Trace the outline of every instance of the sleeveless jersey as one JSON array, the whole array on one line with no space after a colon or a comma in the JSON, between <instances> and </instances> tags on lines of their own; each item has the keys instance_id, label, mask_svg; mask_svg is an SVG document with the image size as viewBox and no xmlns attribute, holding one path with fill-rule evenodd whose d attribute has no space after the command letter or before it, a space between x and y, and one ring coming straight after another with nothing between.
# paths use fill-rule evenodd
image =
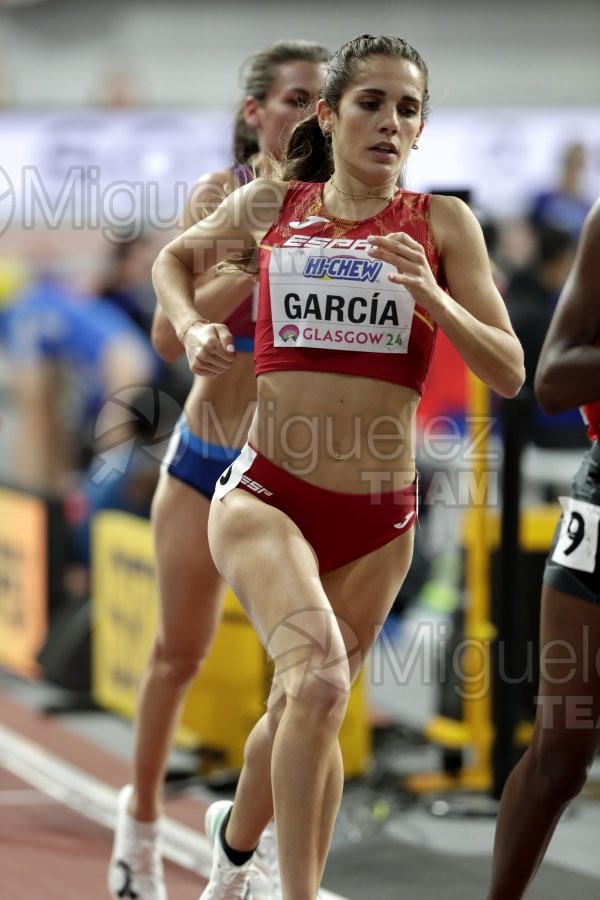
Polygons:
<instances>
[{"instance_id":1,"label":"sleeveless jersey","mask_svg":"<svg viewBox=\"0 0 600 900\"><path fill-rule=\"evenodd\" d=\"M252 342L255 334L256 314L256 305L253 291L240 303L225 321L234 338L248 339L235 342L239 350L252 352L253 347ZM230 168L236 184L236 188L250 183L254 177L252 170L248 165L237 165Z\"/></svg>"},{"instance_id":2,"label":"sleeveless jersey","mask_svg":"<svg viewBox=\"0 0 600 900\"><path fill-rule=\"evenodd\" d=\"M437 327L428 311L416 304L405 286L391 283L386 276L396 268L367 255L368 235L403 231L423 245L433 273L440 286L445 287L429 213L431 195L400 191L384 211L363 221L338 220L321 205L322 183L290 183L278 219L265 236L259 249L260 290L256 330L255 373L285 370L310 370L374 378L406 386L422 394L433 351Z\"/></svg>"}]
</instances>

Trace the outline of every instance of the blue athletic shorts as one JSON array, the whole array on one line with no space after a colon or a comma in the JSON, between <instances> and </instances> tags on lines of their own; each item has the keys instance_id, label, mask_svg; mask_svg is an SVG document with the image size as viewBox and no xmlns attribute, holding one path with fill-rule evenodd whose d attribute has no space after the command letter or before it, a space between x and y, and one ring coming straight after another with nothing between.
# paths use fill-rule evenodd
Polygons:
<instances>
[{"instance_id":1,"label":"blue athletic shorts","mask_svg":"<svg viewBox=\"0 0 600 900\"><path fill-rule=\"evenodd\" d=\"M229 448L207 442L191 432L183 415L177 423L161 466L163 471L189 485L210 500L212 497L217 479L240 452L239 448Z\"/></svg>"},{"instance_id":2,"label":"blue athletic shorts","mask_svg":"<svg viewBox=\"0 0 600 900\"><path fill-rule=\"evenodd\" d=\"M254 349L254 338L246 336L234 336L234 345L237 351L249 353L253 353Z\"/></svg>"}]
</instances>

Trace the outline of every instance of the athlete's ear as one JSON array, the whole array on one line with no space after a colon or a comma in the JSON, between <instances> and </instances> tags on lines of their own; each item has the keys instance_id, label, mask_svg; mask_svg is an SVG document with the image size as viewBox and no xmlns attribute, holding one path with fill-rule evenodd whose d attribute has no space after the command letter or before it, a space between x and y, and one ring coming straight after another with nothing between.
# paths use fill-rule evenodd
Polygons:
<instances>
[{"instance_id":1,"label":"athlete's ear","mask_svg":"<svg viewBox=\"0 0 600 900\"><path fill-rule=\"evenodd\" d=\"M316 112L321 130L325 133L331 132L332 122L332 111L328 104L323 99L319 99L316 104Z\"/></svg>"},{"instance_id":2,"label":"athlete's ear","mask_svg":"<svg viewBox=\"0 0 600 900\"><path fill-rule=\"evenodd\" d=\"M260 125L260 113L261 105L255 97L247 96L244 100L243 106L244 118L247 125L256 130Z\"/></svg>"}]
</instances>

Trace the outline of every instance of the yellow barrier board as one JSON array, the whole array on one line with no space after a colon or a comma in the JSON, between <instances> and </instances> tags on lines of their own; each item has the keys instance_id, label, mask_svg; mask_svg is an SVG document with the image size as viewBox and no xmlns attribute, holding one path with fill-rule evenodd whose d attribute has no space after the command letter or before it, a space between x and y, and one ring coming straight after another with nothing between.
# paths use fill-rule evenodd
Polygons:
<instances>
[{"instance_id":1,"label":"yellow barrier board","mask_svg":"<svg viewBox=\"0 0 600 900\"><path fill-rule=\"evenodd\" d=\"M93 524L92 569L93 582L92 687L94 698L100 705L132 719L135 712L137 689L156 630L158 601L154 569L153 544L149 522L120 512L103 512L96 516ZM263 647L235 596L228 590L225 600L223 619L200 673L192 683L184 707L178 740L185 745L196 744L220 753L224 767L236 769L241 766L245 741L252 727L264 712L271 672ZM371 752L370 730L367 723L367 706L363 682L359 679L352 691L347 714L340 736L346 776L353 777L365 771Z\"/></svg>"},{"instance_id":2,"label":"yellow barrier board","mask_svg":"<svg viewBox=\"0 0 600 900\"><path fill-rule=\"evenodd\" d=\"M46 638L47 630L48 586L47 535L48 521L46 503L42 500L16 491L1 488L0 493L0 664L26 677L35 677L39 672L36 656Z\"/></svg>"},{"instance_id":3,"label":"yellow barrier board","mask_svg":"<svg viewBox=\"0 0 600 900\"><path fill-rule=\"evenodd\" d=\"M94 698L99 704L130 718L134 715L139 680L145 665L157 625L157 598L154 570L152 538L147 521L119 512L104 512L95 517L92 534L92 588L93 610L92 651L92 685Z\"/></svg>"}]
</instances>

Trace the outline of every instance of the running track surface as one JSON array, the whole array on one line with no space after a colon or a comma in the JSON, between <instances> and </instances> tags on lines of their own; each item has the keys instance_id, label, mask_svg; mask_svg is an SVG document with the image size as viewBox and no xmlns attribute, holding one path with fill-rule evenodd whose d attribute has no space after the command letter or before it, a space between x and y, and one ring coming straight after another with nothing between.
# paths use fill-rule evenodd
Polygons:
<instances>
[{"instance_id":1,"label":"running track surface","mask_svg":"<svg viewBox=\"0 0 600 900\"><path fill-rule=\"evenodd\" d=\"M0 897L4 900L103 900L109 896L106 886L106 871L112 843L112 832L97 820L105 817L85 801L85 783L105 785L109 797L128 780L128 768L125 763L75 735L53 718L36 713L2 697L0 705ZM206 882L200 874L167 861L166 869L170 900L197 900ZM197 831L200 855L204 807L201 802L180 797L169 802L166 810L168 817ZM83 785L67 786L48 763L53 759L69 773L72 767L84 777Z\"/></svg>"},{"instance_id":2,"label":"running track surface","mask_svg":"<svg viewBox=\"0 0 600 900\"><path fill-rule=\"evenodd\" d=\"M76 734L51 716L37 712L13 699L0 696L0 899L6 900L107 900L106 873L111 851L117 792L129 779L129 768L122 758L112 755ZM197 900L205 885L211 862L210 847L203 833L203 824L207 801L179 795L166 802L163 843L169 900ZM322 900L345 900L332 893L321 891Z\"/></svg>"}]
</instances>

